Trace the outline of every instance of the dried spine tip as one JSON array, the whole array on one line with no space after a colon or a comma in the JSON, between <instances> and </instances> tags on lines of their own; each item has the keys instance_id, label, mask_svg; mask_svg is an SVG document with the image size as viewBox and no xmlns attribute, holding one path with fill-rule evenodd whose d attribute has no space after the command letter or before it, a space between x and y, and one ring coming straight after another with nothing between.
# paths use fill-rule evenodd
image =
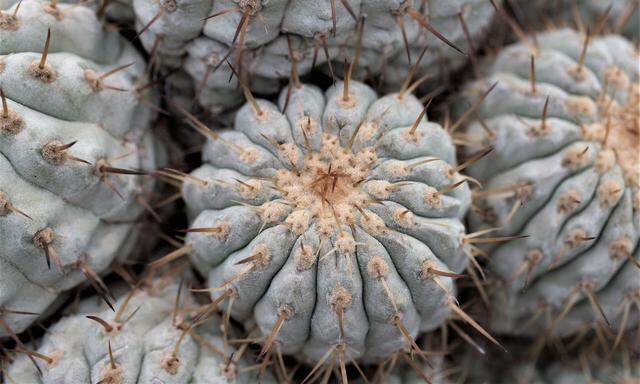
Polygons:
<instances>
[{"instance_id":1,"label":"dried spine tip","mask_svg":"<svg viewBox=\"0 0 640 384\"><path fill-rule=\"evenodd\" d=\"M301 271L307 270L312 267L316 260L316 256L311 246L306 245L301 242L298 251L294 254L296 265L296 270Z\"/></svg>"},{"instance_id":2,"label":"dried spine tip","mask_svg":"<svg viewBox=\"0 0 640 384\"><path fill-rule=\"evenodd\" d=\"M33 242L35 246L39 248L44 249L48 247L53 243L54 237L54 231L50 228L45 228L36 232L33 238Z\"/></svg>"},{"instance_id":3,"label":"dried spine tip","mask_svg":"<svg viewBox=\"0 0 640 384\"><path fill-rule=\"evenodd\" d=\"M0 89L0 96L2 103L2 113L0 116L0 134L5 134L14 135L19 133L23 129L24 123L22 118L15 112L9 109L6 97L2 89Z\"/></svg>"},{"instance_id":4,"label":"dried spine tip","mask_svg":"<svg viewBox=\"0 0 640 384\"><path fill-rule=\"evenodd\" d=\"M283 303L278 307L277 314L278 315L277 319L260 352L259 357L265 356L270 350L285 321L291 319L295 314L294 308L287 304Z\"/></svg>"},{"instance_id":5,"label":"dried spine tip","mask_svg":"<svg viewBox=\"0 0 640 384\"><path fill-rule=\"evenodd\" d=\"M52 229L47 227L40 230L36 232L32 239L34 245L38 248L43 249L48 267L51 268L51 259L53 258L55 264L59 271L62 272L62 264L61 260L59 256L55 251L52 245L53 244L55 235Z\"/></svg>"},{"instance_id":6,"label":"dried spine tip","mask_svg":"<svg viewBox=\"0 0 640 384\"><path fill-rule=\"evenodd\" d=\"M12 206L7 195L3 192L0 191L0 216L5 216L11 213L12 211Z\"/></svg>"},{"instance_id":7,"label":"dried spine tip","mask_svg":"<svg viewBox=\"0 0 640 384\"><path fill-rule=\"evenodd\" d=\"M587 153L589 149L589 146L586 146L582 148L577 147L573 147L568 150L562 160L562 166L563 166L575 171L585 166L588 160Z\"/></svg>"},{"instance_id":8,"label":"dried spine tip","mask_svg":"<svg viewBox=\"0 0 640 384\"><path fill-rule=\"evenodd\" d=\"M104 84L104 80L113 75L130 67L136 63L130 63L118 67L108 71L102 74L99 74L95 71L91 69L86 69L84 72L84 77L90 86L94 91L98 91L102 89L109 89L121 91L127 91L121 88L108 85Z\"/></svg>"},{"instance_id":9,"label":"dried spine tip","mask_svg":"<svg viewBox=\"0 0 640 384\"><path fill-rule=\"evenodd\" d=\"M115 362L115 359L112 350L111 344L111 340L108 340L108 352L109 360L103 368L100 383L107 384L123 384L123 370L121 366Z\"/></svg>"},{"instance_id":10,"label":"dried spine tip","mask_svg":"<svg viewBox=\"0 0 640 384\"><path fill-rule=\"evenodd\" d=\"M262 269L266 268L269 264L271 260L271 252L267 244L259 244L254 247L252 252L250 256L237 262L236 261L236 265L242 264L251 263L255 268Z\"/></svg>"},{"instance_id":11,"label":"dried spine tip","mask_svg":"<svg viewBox=\"0 0 640 384\"><path fill-rule=\"evenodd\" d=\"M0 217L5 216L11 213L15 213L20 215L32 221L32 218L24 212L14 206L10 201L8 196L4 192L0 191Z\"/></svg>"},{"instance_id":12,"label":"dried spine tip","mask_svg":"<svg viewBox=\"0 0 640 384\"><path fill-rule=\"evenodd\" d=\"M335 312L342 312L351 305L352 299L352 294L345 288L339 285L331 291L329 299L330 304Z\"/></svg>"},{"instance_id":13,"label":"dried spine tip","mask_svg":"<svg viewBox=\"0 0 640 384\"><path fill-rule=\"evenodd\" d=\"M578 206L581 202L581 195L579 191L575 189L569 190L559 197L556 208L558 213L567 214L574 211Z\"/></svg>"},{"instance_id":14,"label":"dried spine tip","mask_svg":"<svg viewBox=\"0 0 640 384\"><path fill-rule=\"evenodd\" d=\"M367 270L369 275L374 278L384 278L388 275L389 267L387 263L379 256L375 256L370 259L367 265Z\"/></svg>"},{"instance_id":15,"label":"dried spine tip","mask_svg":"<svg viewBox=\"0 0 640 384\"><path fill-rule=\"evenodd\" d=\"M251 104L254 110L257 117L265 117L266 115L264 111L260 107L258 103L251 92L250 88L248 86L241 77L240 75L231 64L228 60L227 64L234 74L243 90L245 97Z\"/></svg>"},{"instance_id":16,"label":"dried spine tip","mask_svg":"<svg viewBox=\"0 0 640 384\"><path fill-rule=\"evenodd\" d=\"M20 23L17 17L17 13L20 7L21 1L17 4L13 13L11 14L5 11L0 10L0 30L6 30L15 31L20 27Z\"/></svg>"},{"instance_id":17,"label":"dried spine tip","mask_svg":"<svg viewBox=\"0 0 640 384\"><path fill-rule=\"evenodd\" d=\"M45 83L51 83L57 79L57 73L50 64L46 63L47 58L49 50L51 37L51 31L52 30L48 29L44 47L43 52L39 61L38 62L34 61L29 66L29 71L33 77Z\"/></svg>"},{"instance_id":18,"label":"dried spine tip","mask_svg":"<svg viewBox=\"0 0 640 384\"><path fill-rule=\"evenodd\" d=\"M61 165L65 163L67 159L66 155L65 150L71 147L75 142L66 145L59 141L55 140L48 143L44 145L41 151L42 158L48 162L54 165Z\"/></svg>"},{"instance_id":19,"label":"dried spine tip","mask_svg":"<svg viewBox=\"0 0 640 384\"><path fill-rule=\"evenodd\" d=\"M601 184L597 189L597 193L598 199L601 205L605 207L610 207L614 205L619 199L622 194L623 190L623 186L617 182L613 180L608 180Z\"/></svg>"}]
</instances>

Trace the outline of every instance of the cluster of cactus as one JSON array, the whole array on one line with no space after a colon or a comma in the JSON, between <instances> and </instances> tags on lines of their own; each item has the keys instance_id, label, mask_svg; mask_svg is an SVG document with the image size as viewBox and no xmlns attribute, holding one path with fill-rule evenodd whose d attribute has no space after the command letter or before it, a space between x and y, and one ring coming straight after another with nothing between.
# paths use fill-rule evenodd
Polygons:
<instances>
[{"instance_id":1,"label":"cluster of cactus","mask_svg":"<svg viewBox=\"0 0 640 384\"><path fill-rule=\"evenodd\" d=\"M242 103L242 96L236 79L229 81L231 73L225 62L233 62L253 90L262 93L279 92L280 80L297 70L301 75L308 73L315 65L325 64L327 71L334 77L344 61L353 59L357 51L363 74L370 76L379 74L387 84L396 84L405 78L408 66L415 62L422 49L428 45L429 52L420 65L420 74L433 77L461 66L466 60L461 50L472 51L474 47L471 41L480 39L495 10L488 0L429 1L393 0L299 0L295 1L229 0L135 0L133 5L137 18L137 27L142 43L160 64L168 68L184 68L183 72L172 75L171 80L177 100L185 93L207 111L216 114Z\"/></svg>"},{"instance_id":2,"label":"cluster of cactus","mask_svg":"<svg viewBox=\"0 0 640 384\"><path fill-rule=\"evenodd\" d=\"M149 128L156 112L145 104L154 102L152 97L137 91L146 81L144 61L134 48L115 32L105 30L92 11L84 7L33 0L26 0L0 11L0 119L0 303L1 337L23 331L37 316L17 313L22 312L42 313L66 291L88 279L100 288L99 274L108 269L111 264L126 257L136 243L138 231L135 222L142 213L145 199L154 183L138 176L143 169L153 169L164 156Z\"/></svg>"},{"instance_id":3,"label":"cluster of cactus","mask_svg":"<svg viewBox=\"0 0 640 384\"><path fill-rule=\"evenodd\" d=\"M482 67L485 78L467 85L462 94L460 105L470 104L480 96L485 97L466 127L466 136L475 143L465 148L470 154L486 146L494 147L493 152L470 167L469 174L484 182L485 190L476 192L469 220L472 229L493 228L502 235L523 233L529 236L526 240L504 244L492 250L489 269L504 285L495 289L492 328L501 333L534 335L543 330L552 335L563 336L591 327L595 318L620 332L638 322L638 313L630 310L640 295L640 253L638 245L640 226L640 162L639 158L640 98L638 51L631 42L618 35L590 36L567 28L538 34L533 45L520 43L507 47Z\"/></svg>"},{"instance_id":4,"label":"cluster of cactus","mask_svg":"<svg viewBox=\"0 0 640 384\"><path fill-rule=\"evenodd\" d=\"M0 0L0 381L10 383L178 384L331 382L394 383L528 383L632 383L640 379L636 328L640 322L640 61L637 42L638 1L510 1L504 9L499 0L140 0L86 4L73 0ZM158 128L167 124L183 129L183 121L202 137L200 166L189 156L182 165L168 164L166 143L160 143ZM144 212L182 200L185 216L164 224L178 236L151 236ZM491 22L494 10L520 40L498 50L480 41L484 30L505 31ZM443 78L464 63L471 73L459 89L439 86L416 98L433 77ZM138 44L148 52L147 64L134 46L101 19L130 24L135 19ZM138 250L146 239L162 238L176 248L151 259ZM180 190L155 204L160 180ZM443 90L452 96L427 116L433 97ZM323 89L316 80L315 67L331 75L333 83ZM231 128L213 129L203 121L232 121ZM512 354L507 356L493 333L505 339ZM81 287L90 285L97 293L87 297ZM537 14L555 11L549 23ZM568 13L577 29L565 28ZM256 100L254 92L274 97ZM157 96L164 86L166 104ZM376 89L353 78L366 78Z\"/></svg>"},{"instance_id":5,"label":"cluster of cactus","mask_svg":"<svg viewBox=\"0 0 640 384\"><path fill-rule=\"evenodd\" d=\"M260 369L253 369L249 351L235 349L228 341L228 336L233 335L233 329L223 325L223 321L207 305L199 306L195 299L172 278L160 277L146 281L122 294L115 305L117 312L113 312L96 296L79 303L76 313L64 317L50 327L44 338L34 345L22 345L17 348L17 356L7 371L6 382L12 384L105 383L110 384L159 383L190 384L255 383L260 379L264 384L276 383L275 379L268 371L261 375ZM28 349L37 346L36 350Z\"/></svg>"}]
</instances>

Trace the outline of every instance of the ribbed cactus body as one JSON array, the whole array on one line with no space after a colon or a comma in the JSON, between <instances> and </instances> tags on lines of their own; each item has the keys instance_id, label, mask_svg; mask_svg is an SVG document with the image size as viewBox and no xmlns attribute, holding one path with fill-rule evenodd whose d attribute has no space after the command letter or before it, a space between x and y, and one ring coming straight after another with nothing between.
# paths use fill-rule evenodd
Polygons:
<instances>
[{"instance_id":1,"label":"ribbed cactus body","mask_svg":"<svg viewBox=\"0 0 640 384\"><path fill-rule=\"evenodd\" d=\"M533 1L519 0L517 7L529 23L534 22L541 25L561 25L582 28L589 26L610 33L620 33L631 39L637 38L640 28L640 10L637 0L537 0Z\"/></svg>"},{"instance_id":2,"label":"ribbed cactus body","mask_svg":"<svg viewBox=\"0 0 640 384\"><path fill-rule=\"evenodd\" d=\"M623 315L640 292L640 278L638 240L640 228L639 155L640 98L638 52L631 42L618 35L591 36L585 46L585 35L568 28L539 34L537 38L538 50L520 43L507 47L483 67L486 79L469 84L462 93L460 108L471 103L493 83L498 83L477 110L477 119L470 119L465 131L477 144L468 148L468 154L490 145L494 151L471 167L470 174L484 183L485 191L478 191L470 217L472 230L496 226L500 235L527 234L529 238L495 247L488 268L505 283L495 291L493 328L501 332L532 335L549 328L555 335L566 335L590 326L593 321L608 321L614 329L638 323L638 312ZM531 60L535 69L531 76Z\"/></svg>"},{"instance_id":3,"label":"ribbed cactus body","mask_svg":"<svg viewBox=\"0 0 640 384\"><path fill-rule=\"evenodd\" d=\"M619 351L613 357L591 356L585 353L578 359L571 355L566 361L541 364L522 363L508 369L501 375L495 375L499 383L556 384L573 384L577 383L600 384L628 384L637 383L640 378L640 365L632 345L630 350Z\"/></svg>"},{"instance_id":4,"label":"ribbed cactus body","mask_svg":"<svg viewBox=\"0 0 640 384\"><path fill-rule=\"evenodd\" d=\"M88 7L100 14L104 13L109 21L116 23L129 24L133 22L135 17L133 11L131 0L105 1L88 2L80 0L54 0L49 3L52 4L56 3L69 4L76 4L80 3L84 6ZM15 5L20 1L16 0L0 0L0 9L5 10Z\"/></svg>"},{"instance_id":5,"label":"ribbed cactus body","mask_svg":"<svg viewBox=\"0 0 640 384\"><path fill-rule=\"evenodd\" d=\"M155 113L141 102L147 96L137 94L134 87L145 84L144 61L134 48L116 33L106 31L89 8L58 3L53 9L48 1L24 0L15 16L16 5L0 11L0 86L3 93L3 104L0 113L0 308L40 313L65 291L86 280L86 276L105 271L115 259L127 257L138 231L133 228L143 209L138 200L149 192L152 185L139 176L113 174L114 169L138 170L155 168L162 152L149 131ZM7 313L0 309L0 315L14 332L21 332L35 317ZM42 55L49 29L51 37L46 58ZM109 72L127 64L133 65L118 71ZM2 328L0 335L7 335L7 329Z\"/></svg>"},{"instance_id":6,"label":"ribbed cactus body","mask_svg":"<svg viewBox=\"0 0 640 384\"><path fill-rule=\"evenodd\" d=\"M437 328L449 314L455 293L451 272L458 273L468 264L462 219L471 199L466 183L451 187L464 180L455 168L455 150L445 129L421 116L422 104L411 94L391 94L380 98L367 85L351 81L345 93L345 83L340 82L325 91L303 84L281 92L278 106L263 100L247 104L238 111L233 129L210 136L203 151L204 165L191 173L192 181L183 184L183 195L193 221L185 244L196 267L207 279L213 295L240 322L254 318L264 336L274 333L284 352L318 362L326 352L346 347L354 358L377 362L404 347L418 332Z\"/></svg>"},{"instance_id":7,"label":"ribbed cactus body","mask_svg":"<svg viewBox=\"0 0 640 384\"><path fill-rule=\"evenodd\" d=\"M224 60L228 60L245 73L255 92L276 93L279 89L279 80L289 77L293 61L300 75L307 74L314 65L324 65L328 72L337 71L345 60L354 60L358 40L359 18L364 20L359 66L364 74L373 75L382 74L382 79L395 86L406 78L409 62L405 49L405 38L411 53L411 62L415 63L420 52L428 44L430 49L420 66L420 75L429 73L434 78L463 64L467 58L444 43L419 24L417 17L464 51L471 51L460 18L464 20L471 39L477 41L493 16L493 8L488 1L478 0L435 1L325 0L269 1L251 0L136 0L134 6L138 21L138 31L150 25L140 37L146 49L156 53L161 64L169 68L183 68L189 79L172 77L170 82L190 99L196 98L199 104L214 114L238 105L244 100L235 80L229 81L231 72ZM288 40L289 38L294 57L290 58Z\"/></svg>"},{"instance_id":8,"label":"ribbed cactus body","mask_svg":"<svg viewBox=\"0 0 640 384\"><path fill-rule=\"evenodd\" d=\"M117 312L113 312L104 305L98 306L100 298L94 296L79 304L79 313L64 317L50 327L38 346L37 352L46 357L36 361L42 373L41 377L33 362L24 354L19 355L6 372L7 383L57 384L62 383L97 383L120 384L153 383L192 384L256 383L259 370L243 372L242 368L252 364L247 354L232 355L238 352L225 341L221 330L221 320L213 313L205 323L195 325L191 316L198 313L183 309L192 304L194 311L198 308L192 296L184 291L178 296L178 284L162 279L156 279L152 286L130 292L121 296L115 305ZM275 383L273 377L267 372L262 382Z\"/></svg>"},{"instance_id":9,"label":"ribbed cactus body","mask_svg":"<svg viewBox=\"0 0 640 384\"><path fill-rule=\"evenodd\" d=\"M431 356L429 364L417 360L412 362L412 366L403 361L397 361L393 362L394 366L385 370L381 369L376 372L376 374L369 378L366 382L360 378L354 382L357 384L363 384L367 382L373 384L421 384L425 383L440 384L450 384L456 381L451 380L449 368L446 362L441 358Z\"/></svg>"}]
</instances>

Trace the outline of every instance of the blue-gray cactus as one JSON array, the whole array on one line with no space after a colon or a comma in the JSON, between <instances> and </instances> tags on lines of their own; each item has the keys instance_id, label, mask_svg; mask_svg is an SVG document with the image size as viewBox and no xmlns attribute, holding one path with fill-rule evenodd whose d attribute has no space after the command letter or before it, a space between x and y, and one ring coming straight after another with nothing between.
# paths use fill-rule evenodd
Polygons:
<instances>
[{"instance_id":1,"label":"blue-gray cactus","mask_svg":"<svg viewBox=\"0 0 640 384\"><path fill-rule=\"evenodd\" d=\"M15 311L42 313L66 291L89 279L99 284L97 275L103 272L115 261L127 257L138 233L134 223L144 210L140 202L150 192L151 180L124 174L154 169L162 154L149 130L156 113L144 104L153 102L135 90L146 82L144 61L134 48L115 32L107 31L96 18L93 11L83 6L51 3L39 0L25 0L0 12L0 176L0 319L3 323L0 336L23 331L37 316L18 315Z\"/></svg>"},{"instance_id":2,"label":"blue-gray cactus","mask_svg":"<svg viewBox=\"0 0 640 384\"><path fill-rule=\"evenodd\" d=\"M454 146L446 130L425 118L423 105L405 90L379 98L370 87L347 79L322 92L318 87L297 83L280 93L279 107L265 100L256 100L247 92L250 101L237 112L233 131L212 132L185 111L190 123L209 137L203 151L204 165L183 177L183 195L192 221L184 247L158 261L159 265L189 252L193 265L207 278L213 300L239 321L256 321L262 334L263 354L276 342L283 352L317 364L329 363L331 354L342 356L341 361L379 362L403 348L419 351L413 339L419 332L437 329L452 312L472 322L456 305L454 279L467 265L474 240L468 237L461 221L470 202L469 189L456 163Z\"/></svg>"},{"instance_id":3,"label":"blue-gray cactus","mask_svg":"<svg viewBox=\"0 0 640 384\"><path fill-rule=\"evenodd\" d=\"M496 150L470 167L470 174L484 183L486 190L475 192L475 201L469 219L472 231L493 227L500 235L527 234L527 239L502 245L492 250L488 269L504 283L495 289L492 328L503 333L534 335L543 330L549 335L564 336L592 326L594 321L608 322L611 327L620 332L638 322L639 314L631 309L640 294L640 251L638 245L640 226L640 174L639 157L640 91L637 47L619 35L589 36L567 28L538 34L534 47L520 43L507 47L483 66L486 79L466 85L458 105L461 109L472 103L479 106L466 125L466 139L475 143L467 148L469 154L489 144ZM481 104L476 103L480 94L487 96ZM498 83L490 93L485 93L492 83Z\"/></svg>"},{"instance_id":4,"label":"blue-gray cactus","mask_svg":"<svg viewBox=\"0 0 640 384\"><path fill-rule=\"evenodd\" d=\"M293 2L286 0L136 0L133 4L138 22L138 28L144 48L157 55L157 61L170 68L182 67L185 73L170 78L171 84L191 100L195 98L201 106L215 115L229 108L239 106L243 99L236 80L229 81L231 72L224 61L229 60L239 68L253 90L263 93L277 93L280 79L289 77L294 62L300 75L307 74L315 64L325 64L332 75L346 59L352 60L358 50L361 71L370 75L381 74L381 78L393 86L402 83L411 64L415 63L421 50L428 45L429 52L420 64L419 76L427 74L433 77L461 66L467 57L446 44L472 51L468 39L479 40L491 20L494 10L491 4L484 0L455 0L422 2L409 0L298 0ZM361 36L359 20L364 20Z\"/></svg>"},{"instance_id":5,"label":"blue-gray cactus","mask_svg":"<svg viewBox=\"0 0 640 384\"><path fill-rule=\"evenodd\" d=\"M79 304L77 313L62 318L49 328L35 351L18 347L19 354L7 369L5 378L7 383L24 384L94 383L113 384L157 383L188 384L256 383L260 370L247 368L252 364L249 350L238 351L227 342L228 330L223 328L221 319L214 313L204 312L195 300L171 278L162 277L154 280L142 289L136 288L122 294L116 304L117 310L115 314L98 297L86 299ZM275 379L267 370L262 379L262 383L275 383Z\"/></svg>"},{"instance_id":6,"label":"blue-gray cactus","mask_svg":"<svg viewBox=\"0 0 640 384\"><path fill-rule=\"evenodd\" d=\"M536 0L532 1L520 0L516 4L521 16L529 23L533 22L549 27L570 26L584 30L589 25L596 29L592 32L620 33L631 39L637 38L640 30L640 8L637 0Z\"/></svg>"},{"instance_id":7,"label":"blue-gray cactus","mask_svg":"<svg viewBox=\"0 0 640 384\"><path fill-rule=\"evenodd\" d=\"M109 0L92 2L79 0L49 0L49 7L53 9L57 8L57 3L80 4L90 8L97 12L99 16L106 15L109 20L116 23L128 24L134 22L134 15L132 7L131 0L123 0L113 1ZM16 0L0 0L0 10L5 10L15 5L20 1Z\"/></svg>"},{"instance_id":8,"label":"blue-gray cactus","mask_svg":"<svg viewBox=\"0 0 640 384\"><path fill-rule=\"evenodd\" d=\"M565 357L562 361L548 361L536 364L532 363L525 363L515 364L505 369L501 374L495 372L493 382L499 383L530 384L573 384L577 383L594 384L630 384L637 383L640 379L640 359L638 361L637 348L629 341L622 350L618 350L613 355L605 356L594 354L592 347L586 351L582 350Z\"/></svg>"}]
</instances>

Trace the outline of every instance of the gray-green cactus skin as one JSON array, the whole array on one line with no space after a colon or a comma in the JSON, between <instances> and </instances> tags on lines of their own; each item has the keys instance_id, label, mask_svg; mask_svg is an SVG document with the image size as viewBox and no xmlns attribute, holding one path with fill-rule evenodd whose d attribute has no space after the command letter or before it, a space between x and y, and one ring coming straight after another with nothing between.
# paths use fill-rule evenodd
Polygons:
<instances>
[{"instance_id":1,"label":"gray-green cactus skin","mask_svg":"<svg viewBox=\"0 0 640 384\"><path fill-rule=\"evenodd\" d=\"M588 25L598 28L604 28L605 32L622 34L633 40L638 38L640 27L640 8L637 0L536 0L532 1L524 0L518 0L518 5L522 12L529 22L534 22L542 24L554 24L563 23L579 28L583 28ZM580 15L578 19L576 9Z\"/></svg>"},{"instance_id":2,"label":"gray-green cactus skin","mask_svg":"<svg viewBox=\"0 0 640 384\"><path fill-rule=\"evenodd\" d=\"M439 384L451 384L456 381L452 381L447 377L447 368L443 359L438 357L434 358L430 356L429 365L416 359L413 363L414 367L407 364L401 360L395 363L396 366L389 372L381 372L385 369L378 369L377 374L370 378L368 378L366 382L361 378L355 381L356 384L362 384L366 383L375 384L422 384L426 383Z\"/></svg>"},{"instance_id":3,"label":"gray-green cactus skin","mask_svg":"<svg viewBox=\"0 0 640 384\"><path fill-rule=\"evenodd\" d=\"M445 44L421 26L412 15L422 19L462 50L470 50L459 15L465 20L471 39L479 40L485 27L490 23L494 10L489 1L481 0L414 1L410 0L295 0L137 0L133 3L139 31L150 24L149 28L140 36L146 49L157 53L158 61L168 68L182 67L190 81L178 78L176 88L190 95L189 101L196 97L200 105L213 114L240 105L243 99L236 80L229 81L231 71L224 62L226 58L245 72L253 90L263 93L275 93L279 91L279 79L289 77L293 60L300 75L309 73L314 63L321 64L328 62L322 43L326 41L327 51L334 70L346 60L353 61L358 43L358 18L365 18L359 65L363 74L373 75L382 73L382 79L394 87L405 79L410 65L405 49L403 28L414 64L424 46L429 45L429 52L421 62L419 75L429 74L435 77L444 69L451 70L462 65L466 57ZM289 58L288 38L292 44L294 59ZM241 47L243 52L241 61L239 56L237 47ZM335 15L335 32L332 16ZM218 13L214 18L204 19Z\"/></svg>"},{"instance_id":4,"label":"gray-green cactus skin","mask_svg":"<svg viewBox=\"0 0 640 384\"><path fill-rule=\"evenodd\" d=\"M56 7L57 3L81 4L95 10L97 12L104 12L109 21L125 24L131 24L134 20L134 15L131 0L125 0L109 1L104 10L101 9L101 6L105 5L103 1L98 1L94 2L78 0L54 0L49 3L55 7ZM19 2L16 0L0 0L0 9L4 10L10 8Z\"/></svg>"},{"instance_id":5,"label":"gray-green cactus skin","mask_svg":"<svg viewBox=\"0 0 640 384\"><path fill-rule=\"evenodd\" d=\"M148 287L133 290L121 296L115 305L117 310L115 314L97 296L80 303L76 314L64 317L50 327L38 344L37 352L46 357L37 360L42 376L25 354L20 354L9 367L5 378L7 383L26 384L91 383L118 384L155 383L189 384L256 383L259 370L244 372L242 368L252 365L249 352L237 354L234 348L226 342L219 317L211 313L206 321L196 326L194 320L199 315L197 303L185 290L178 296L179 285L166 278L158 278ZM276 383L268 370L262 381L267 384ZM109 354L109 345L112 351L113 365ZM193 313L185 309L194 308ZM102 324L92 320L100 319Z\"/></svg>"},{"instance_id":6,"label":"gray-green cactus skin","mask_svg":"<svg viewBox=\"0 0 640 384\"><path fill-rule=\"evenodd\" d=\"M16 5L0 11L0 86L4 96L0 117L0 315L14 333L23 331L36 317L12 314L8 310L41 313L63 293L86 280L86 275L103 272L115 261L128 256L138 233L135 222L144 210L138 200L150 192L152 182L139 176L114 174L114 168L130 170L153 170L163 154L149 130L156 113L142 103L145 96L137 93L135 86L146 84L144 60L118 33L105 30L92 11L84 6L59 4L52 8L51 3L38 0L23 0L16 14ZM49 29L51 38L44 64L42 55ZM8 334L7 328L0 329L0 337Z\"/></svg>"},{"instance_id":7,"label":"gray-green cactus skin","mask_svg":"<svg viewBox=\"0 0 640 384\"><path fill-rule=\"evenodd\" d=\"M495 375L496 379L492 382L499 384L634 384L640 382L640 364L637 356L625 350L617 353L612 357L599 357L590 359L583 357L581 362L575 357L571 357L565 361L534 365L530 363L522 363L510 369L505 370L502 375Z\"/></svg>"},{"instance_id":8,"label":"gray-green cactus skin","mask_svg":"<svg viewBox=\"0 0 640 384\"><path fill-rule=\"evenodd\" d=\"M482 181L486 190L477 193L469 219L471 230L495 227L499 235L527 234L529 238L496 246L490 257L489 270L503 282L494 295L492 329L503 333L533 335L545 329L557 336L572 334L606 318L614 329L628 327L638 323L638 312L625 315L640 293L640 279L638 239L640 230L639 157L640 98L638 52L632 43L618 35L592 36L585 46L585 35L568 28L537 34L538 49L519 43L507 47L483 66L485 79L465 86L458 106L462 109L474 101L493 84L498 83L476 110L477 119L468 122L466 129L467 138L476 144L467 148L469 154L490 145L495 151L470 167L470 175ZM531 58L536 75L531 76Z\"/></svg>"},{"instance_id":9,"label":"gray-green cactus skin","mask_svg":"<svg viewBox=\"0 0 640 384\"><path fill-rule=\"evenodd\" d=\"M423 107L413 95L396 93L380 97L367 85L352 80L346 90L340 81L323 93L318 87L302 84L282 91L278 106L263 100L245 104L236 115L234 129L211 134L203 150L203 165L191 173L191 181L183 183L183 196L193 221L183 251L190 251L193 264L208 280L213 298L229 306L232 316L241 322L254 317L264 336L275 333L283 352L317 362L327 353L345 346L355 359L376 362L404 347L419 332L436 328L449 316L455 293L451 272L458 273L466 267L470 249L461 220L470 204L470 190L455 167L455 148L445 129L421 115Z\"/></svg>"}]
</instances>

